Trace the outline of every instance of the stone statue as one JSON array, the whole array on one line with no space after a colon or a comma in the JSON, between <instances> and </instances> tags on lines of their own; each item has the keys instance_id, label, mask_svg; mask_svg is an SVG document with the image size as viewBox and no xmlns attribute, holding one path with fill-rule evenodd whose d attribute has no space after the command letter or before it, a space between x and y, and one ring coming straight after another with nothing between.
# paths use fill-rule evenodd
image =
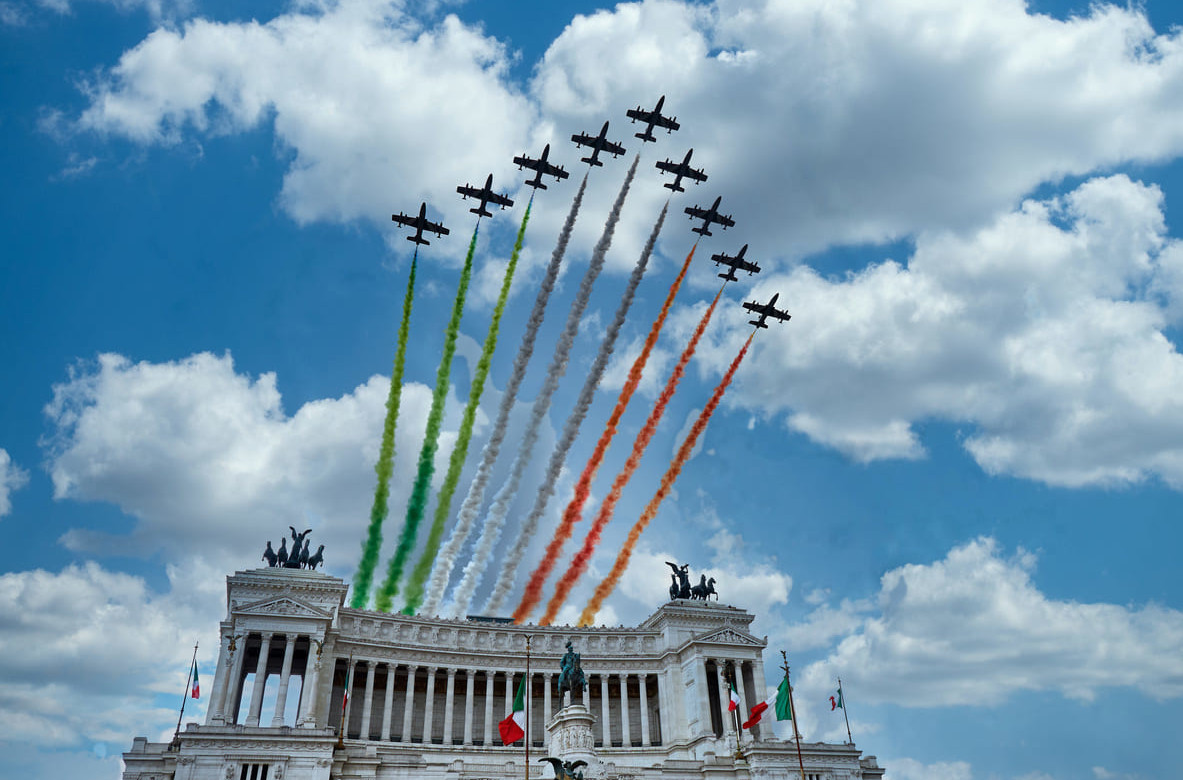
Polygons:
<instances>
[{"instance_id":1,"label":"stone statue","mask_svg":"<svg viewBox=\"0 0 1183 780\"><path fill-rule=\"evenodd\" d=\"M686 599L691 598L691 588L688 575L689 565L687 564L680 567L676 564L672 562L666 562L673 570L678 582L678 595L673 598Z\"/></svg>"},{"instance_id":2,"label":"stone statue","mask_svg":"<svg viewBox=\"0 0 1183 780\"><path fill-rule=\"evenodd\" d=\"M298 562L301 568L305 568L310 557L309 546L309 540L305 539L299 554Z\"/></svg>"},{"instance_id":3,"label":"stone statue","mask_svg":"<svg viewBox=\"0 0 1183 780\"><path fill-rule=\"evenodd\" d=\"M263 552L262 560L266 561L269 567L275 567L277 564L277 556L272 548L272 544L269 539Z\"/></svg>"},{"instance_id":4,"label":"stone statue","mask_svg":"<svg viewBox=\"0 0 1183 780\"><path fill-rule=\"evenodd\" d=\"M555 776L555 780L584 780L583 772L577 770L583 766L588 766L586 761L580 760L573 762L565 762L553 757L546 757L538 759L539 762L550 762L553 768Z\"/></svg>"},{"instance_id":5,"label":"stone statue","mask_svg":"<svg viewBox=\"0 0 1183 780\"><path fill-rule=\"evenodd\" d=\"M573 650L572 642L568 640L566 644L567 652L560 661L559 690L560 700L565 692L570 691L573 695L582 693L586 683L580 663L580 654Z\"/></svg>"},{"instance_id":6,"label":"stone statue","mask_svg":"<svg viewBox=\"0 0 1183 780\"><path fill-rule=\"evenodd\" d=\"M669 591L671 601L678 598L679 591L679 587L676 575L671 574L671 585Z\"/></svg>"},{"instance_id":7,"label":"stone statue","mask_svg":"<svg viewBox=\"0 0 1183 780\"><path fill-rule=\"evenodd\" d=\"M318 550L308 558L307 567L310 570L314 570L323 563L323 553L324 545L322 544L318 546Z\"/></svg>"},{"instance_id":8,"label":"stone statue","mask_svg":"<svg viewBox=\"0 0 1183 780\"><path fill-rule=\"evenodd\" d=\"M286 537L281 539L281 544L277 554L277 565L280 567L286 567L288 561L289 555L286 545Z\"/></svg>"}]
</instances>

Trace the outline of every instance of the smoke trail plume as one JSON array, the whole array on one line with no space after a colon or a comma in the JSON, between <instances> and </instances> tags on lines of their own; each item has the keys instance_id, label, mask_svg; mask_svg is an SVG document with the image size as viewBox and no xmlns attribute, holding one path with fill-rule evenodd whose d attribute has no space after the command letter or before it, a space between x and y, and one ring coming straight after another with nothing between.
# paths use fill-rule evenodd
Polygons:
<instances>
[{"instance_id":1,"label":"smoke trail plume","mask_svg":"<svg viewBox=\"0 0 1183 780\"><path fill-rule=\"evenodd\" d=\"M375 606L380 611L389 612L406 560L414 548L419 524L424 514L431 481L449 383L450 371L472 267L479 227L479 221L472 236L460 278L455 302L445 334L445 342L427 421L425 436L419 458L417 475L409 498L405 521L394 555L390 561L385 579L375 598Z\"/></svg>"},{"instance_id":2,"label":"smoke trail plume","mask_svg":"<svg viewBox=\"0 0 1183 780\"><path fill-rule=\"evenodd\" d=\"M438 495L436 509L424 551L411 574L404 592L405 605L402 612L413 615L423 599L424 584L435 561L452 501L467 454L477 411L498 338L500 321L504 311L519 257L532 205L532 196L520 225L480 357L470 384L470 391L455 445L450 456L449 467Z\"/></svg>"},{"instance_id":3,"label":"smoke trail plume","mask_svg":"<svg viewBox=\"0 0 1183 780\"><path fill-rule=\"evenodd\" d=\"M563 545L571 536L574 524L580 519L582 509L590 494L590 486L616 432L619 422L640 382L643 370L671 308L674 299L685 277L697 246L697 241L687 256L679 273L670 288L662 308L653 324L640 354L635 360L604 430L576 485L574 496L567 506L541 561L530 577L520 602L512 616L517 624L524 622L541 598L543 584L557 562Z\"/></svg>"},{"instance_id":4,"label":"smoke trail plume","mask_svg":"<svg viewBox=\"0 0 1183 780\"><path fill-rule=\"evenodd\" d=\"M375 567L377 563L382 539L381 528L388 512L389 483L392 476L394 452L394 436L400 407L401 393L417 263L417 245L410 270L404 301L390 388L386 404L387 412L381 440L379 458L375 468L377 476L377 486L371 512L367 535L362 547L362 556L355 573L351 601L351 608L364 608L368 600Z\"/></svg>"},{"instance_id":5,"label":"smoke trail plume","mask_svg":"<svg viewBox=\"0 0 1183 780\"><path fill-rule=\"evenodd\" d=\"M580 321L588 303L594 283L602 269L611 240L639 161L639 153L633 161L607 219L600 238L594 248L587 269L571 306L565 328L559 339L542 387L535 401L527 427L507 480L494 498L472 558L466 566L455 595L456 615L467 610L480 576L484 572L505 522L509 507L517 492L554 394L563 375L577 334Z\"/></svg>"},{"instance_id":6,"label":"smoke trail plume","mask_svg":"<svg viewBox=\"0 0 1183 780\"><path fill-rule=\"evenodd\" d=\"M656 222L629 279L614 319L609 325L585 383L579 395L574 409L565 423L562 433L550 458L543 482L538 491L534 505L526 519L504 563L485 609L489 615L498 611L512 587L521 560L554 492L568 453L589 410L595 394L613 352L615 343L633 302L637 288L644 274L668 210L669 202L667 201Z\"/></svg>"},{"instance_id":7,"label":"smoke trail plume","mask_svg":"<svg viewBox=\"0 0 1183 780\"><path fill-rule=\"evenodd\" d=\"M592 597L582 612L577 625L582 627L592 625L595 617L607 596L614 590L626 569L632 553L641 534L655 516L661 504L667 496L708 423L747 352L754 337L755 331L749 337L715 390L707 405L700 414L663 476L658 490L630 531L624 546L618 555L611 571L597 587Z\"/></svg>"},{"instance_id":8,"label":"smoke trail plume","mask_svg":"<svg viewBox=\"0 0 1183 780\"><path fill-rule=\"evenodd\" d=\"M569 210L538 291L521 344L500 402L497 416L482 452L481 460L457 516L457 521L434 566L427 591L428 596L422 611L426 614L436 614L458 555L478 515L491 474L507 431L508 421L534 349L536 338L544 319L545 313L581 204L587 182L586 174Z\"/></svg>"},{"instance_id":9,"label":"smoke trail plume","mask_svg":"<svg viewBox=\"0 0 1183 780\"><path fill-rule=\"evenodd\" d=\"M659 423L675 393L687 366L711 318L726 285L725 282L704 314L679 359L634 443L633 448L624 466L614 481L586 535L583 545L574 557L571 565L558 582L555 592L548 604L540 625L550 625L565 601L567 596L587 568L604 529L610 520L625 487L637 470L645 450L655 434Z\"/></svg>"}]
</instances>

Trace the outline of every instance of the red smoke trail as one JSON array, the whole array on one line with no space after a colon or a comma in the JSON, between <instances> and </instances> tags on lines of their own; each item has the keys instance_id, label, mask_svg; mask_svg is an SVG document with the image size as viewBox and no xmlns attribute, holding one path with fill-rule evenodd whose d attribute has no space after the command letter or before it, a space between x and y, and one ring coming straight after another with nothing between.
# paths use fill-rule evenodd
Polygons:
<instances>
[{"instance_id":1,"label":"red smoke trail","mask_svg":"<svg viewBox=\"0 0 1183 780\"><path fill-rule=\"evenodd\" d=\"M572 534L573 525L581 518L582 509L590 494L590 487L630 400L640 382L643 370L671 308L674 299L686 275L697 246L697 241L687 256L679 274L672 284L659 314L652 326L641 353L632 365L627 379L593 453L585 467L576 486L574 497L565 509L564 514L538 566L531 575L520 602L512 616L516 623L523 623L541 599L543 585L557 562L563 546Z\"/></svg>"},{"instance_id":2,"label":"red smoke trail","mask_svg":"<svg viewBox=\"0 0 1183 780\"><path fill-rule=\"evenodd\" d=\"M725 286L725 281L699 323L636 439L628 459L612 485L588 531L581 549L577 552L567 572L562 576L539 624L545 626L551 624L569 593L585 571L620 498L624 489L638 468L645 450L652 439L668 405L672 399L688 364L711 318Z\"/></svg>"},{"instance_id":3,"label":"red smoke trail","mask_svg":"<svg viewBox=\"0 0 1183 780\"><path fill-rule=\"evenodd\" d=\"M658 490L630 531L627 539L610 572L598 586L582 613L577 624L581 627L590 626L607 596L614 590L626 569L633 550L641 534L656 514L661 504L668 494L722 398L725 391L746 354L755 335L753 331L723 377L706 406L701 413L663 476Z\"/></svg>"}]
</instances>

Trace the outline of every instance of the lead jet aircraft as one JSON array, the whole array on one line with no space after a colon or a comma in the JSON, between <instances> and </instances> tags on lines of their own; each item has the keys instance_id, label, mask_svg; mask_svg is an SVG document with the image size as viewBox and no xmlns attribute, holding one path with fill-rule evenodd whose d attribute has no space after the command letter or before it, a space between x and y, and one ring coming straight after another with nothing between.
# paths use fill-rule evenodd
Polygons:
<instances>
[{"instance_id":1,"label":"lead jet aircraft","mask_svg":"<svg viewBox=\"0 0 1183 780\"><path fill-rule=\"evenodd\" d=\"M743 307L750 311L758 313L759 319L748 321L757 328L768 328L764 321L770 316L782 322L788 321L792 317L787 312L777 309L774 305L779 297L779 293L773 295L768 304L762 304L755 301L743 303Z\"/></svg>"},{"instance_id":2,"label":"lead jet aircraft","mask_svg":"<svg viewBox=\"0 0 1183 780\"><path fill-rule=\"evenodd\" d=\"M667 129L667 134L679 129L680 125L675 118L669 118L662 116L661 111L665 98L663 94L652 111L648 111L639 106L635 109L628 110L626 114L634 123L638 120L646 123L647 127L643 133L636 133L635 137L639 138L644 142L648 141L655 142L656 140L652 133L653 128L657 126Z\"/></svg>"},{"instance_id":3,"label":"lead jet aircraft","mask_svg":"<svg viewBox=\"0 0 1183 780\"><path fill-rule=\"evenodd\" d=\"M664 173L672 173L676 175L674 183L666 182L663 186L677 192L686 190L679 184L683 178L691 179L698 183L706 181L708 177L701 169L694 169L688 164L694 151L692 147L686 154L681 163L675 163L669 159L655 163L656 167Z\"/></svg>"},{"instance_id":4,"label":"lead jet aircraft","mask_svg":"<svg viewBox=\"0 0 1183 780\"><path fill-rule=\"evenodd\" d=\"M692 231L704 236L710 236L709 226L712 222L722 225L724 229L735 224L730 215L720 215L718 211L722 196L718 196L709 209L703 209L697 206L687 207L683 210L693 219L704 219L703 226L692 228Z\"/></svg>"},{"instance_id":5,"label":"lead jet aircraft","mask_svg":"<svg viewBox=\"0 0 1183 780\"><path fill-rule=\"evenodd\" d=\"M514 157L513 162L518 165L518 169L528 168L536 172L536 176L532 179L528 179L525 184L535 188L548 189L542 181L542 175L550 175L557 180L566 179L569 175L562 167L551 164L547 161L550 149L550 144L546 144L539 158L536 160L524 155Z\"/></svg>"},{"instance_id":6,"label":"lead jet aircraft","mask_svg":"<svg viewBox=\"0 0 1183 780\"><path fill-rule=\"evenodd\" d=\"M513 200L504 195L499 195L492 191L492 173L490 173L483 188L474 188L467 184L456 188L458 193L465 199L470 196L481 199L478 208L470 208L469 211L480 216L494 216L484 207L491 202L501 206L502 210L513 205Z\"/></svg>"},{"instance_id":7,"label":"lead jet aircraft","mask_svg":"<svg viewBox=\"0 0 1183 780\"><path fill-rule=\"evenodd\" d=\"M718 265L724 265L728 266L726 273L721 273L717 276L727 281L739 281L735 274L736 270L747 271L749 275L760 272L760 267L755 263L743 259L749 245L745 244L734 257L722 253L713 255L711 259Z\"/></svg>"},{"instance_id":8,"label":"lead jet aircraft","mask_svg":"<svg viewBox=\"0 0 1183 780\"><path fill-rule=\"evenodd\" d=\"M404 226L409 226L416 229L415 235L405 237L410 241L418 244L429 245L429 241L423 238L423 232L426 230L434 233L438 236L448 235L450 231L441 224L430 222L426 217L426 205L424 201L417 217L408 216L401 212L396 215L392 215L392 220Z\"/></svg>"},{"instance_id":9,"label":"lead jet aircraft","mask_svg":"<svg viewBox=\"0 0 1183 780\"><path fill-rule=\"evenodd\" d=\"M593 153L588 157L581 158L581 161L585 162L592 166L600 166L604 164L598 160L598 155L601 151L613 153L614 158L625 152L624 146L607 140L606 135L610 121L606 121L603 126L598 136L593 137L584 133L575 134L571 136L571 140L579 146L586 146L594 149Z\"/></svg>"}]
</instances>

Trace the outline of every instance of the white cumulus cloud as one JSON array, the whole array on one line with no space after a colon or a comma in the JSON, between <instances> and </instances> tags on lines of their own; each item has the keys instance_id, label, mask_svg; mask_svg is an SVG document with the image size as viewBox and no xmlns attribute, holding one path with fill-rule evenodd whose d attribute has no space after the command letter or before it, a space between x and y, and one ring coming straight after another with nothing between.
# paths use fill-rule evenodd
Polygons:
<instances>
[{"instance_id":1,"label":"white cumulus cloud","mask_svg":"<svg viewBox=\"0 0 1183 780\"><path fill-rule=\"evenodd\" d=\"M0 518L10 513L12 509L11 494L26 485L28 481L28 473L13 462L8 452L0 447Z\"/></svg>"},{"instance_id":2,"label":"white cumulus cloud","mask_svg":"<svg viewBox=\"0 0 1183 780\"><path fill-rule=\"evenodd\" d=\"M1157 699L1183 696L1183 662L1175 650L1183 641L1183 612L1153 604L1133 606L1048 599L1032 581L1036 556L1022 550L1006 557L991 538L980 538L951 550L944 559L928 564L908 564L884 574L876 610L824 660L806 667L801 684L820 693L829 689L837 674L867 701L887 701L906 706L997 705L1019 691L1055 690L1070 698L1087 701L1106 687L1131 687Z\"/></svg>"}]
</instances>

